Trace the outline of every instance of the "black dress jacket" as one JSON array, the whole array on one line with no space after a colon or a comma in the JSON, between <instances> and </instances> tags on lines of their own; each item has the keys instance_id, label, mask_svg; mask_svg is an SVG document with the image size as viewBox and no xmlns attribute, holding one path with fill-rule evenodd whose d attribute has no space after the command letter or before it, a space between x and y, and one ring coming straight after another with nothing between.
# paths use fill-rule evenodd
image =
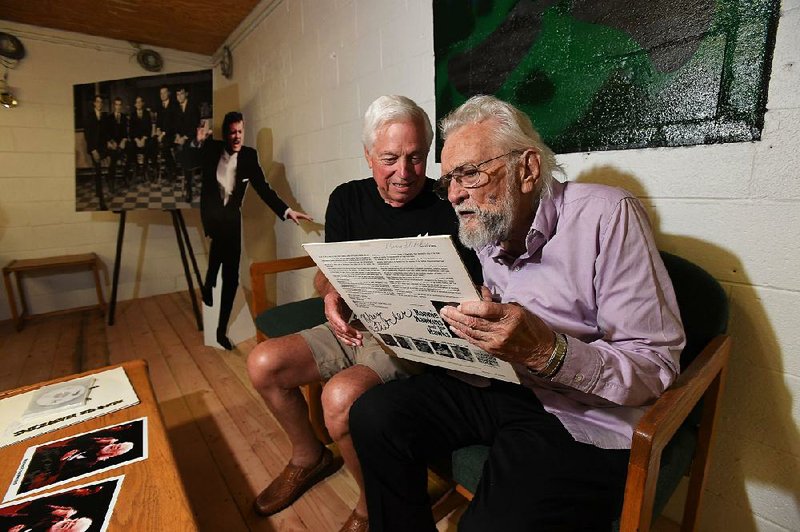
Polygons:
<instances>
[{"instance_id":1,"label":"black dress jacket","mask_svg":"<svg viewBox=\"0 0 800 532\"><path fill-rule=\"evenodd\" d=\"M202 171L201 218L205 234L212 238L240 238L241 215L240 209L248 183L252 185L262 200L283 220L287 205L268 184L258 160L258 155L255 149L243 146L239 152L236 171L234 188L227 204L223 204L223 197L216 173L218 164L225 148L225 143L217 140L207 139L199 150L195 149L189 151L200 152Z\"/></svg>"}]
</instances>

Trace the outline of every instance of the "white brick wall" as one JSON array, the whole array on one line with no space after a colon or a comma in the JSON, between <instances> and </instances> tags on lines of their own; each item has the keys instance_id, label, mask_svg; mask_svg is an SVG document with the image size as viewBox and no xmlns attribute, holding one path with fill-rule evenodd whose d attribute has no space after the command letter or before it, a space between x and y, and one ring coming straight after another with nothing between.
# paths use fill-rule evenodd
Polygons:
<instances>
[{"instance_id":1,"label":"white brick wall","mask_svg":"<svg viewBox=\"0 0 800 532\"><path fill-rule=\"evenodd\" d=\"M21 104L15 110L0 109L0 266L11 260L95 251L104 263L103 281L106 300L110 295L119 217L111 213L75 213L74 168L75 141L72 97L74 84L147 75L133 60L133 50L128 43L0 21L0 30L17 35L26 46L27 56L9 75L8 82ZM137 211L129 213L126 226L118 299L173 292L186 286L170 215L159 211ZM30 310L37 313L90 304L96 301L92 277L87 271L31 277L24 282ZM164 50L165 73L211 68L210 57ZM197 213L186 213L186 219L194 249L204 269L205 251ZM0 299L0 321L11 317L6 294L3 290Z\"/></svg>"},{"instance_id":2,"label":"white brick wall","mask_svg":"<svg viewBox=\"0 0 800 532\"><path fill-rule=\"evenodd\" d=\"M661 247L695 261L723 282L732 303L730 331L736 342L705 506L702 530L763 531L800 530L797 495L800 491L800 408L800 366L795 355L800 346L797 320L800 296L800 182L798 178L800 123L800 0L785 0L778 32L763 141L754 143L571 154L559 157L570 180L600 180L627 187L646 201ZM369 176L360 145L360 117L369 103L380 94L399 93L414 98L433 116L434 106L431 1L377 2L373 0L285 0L235 48L236 78L226 83L238 85L242 106L249 116L248 133L271 127L274 140L274 160L285 165L286 179L301 207L322 222L328 193L340 182ZM303 241L322 240L322 236L277 226L278 255L296 255ZM280 297L287 301L307 294L308 276L279 284ZM679 506L673 501L668 513L679 520ZM439 168L430 160L429 175L436 176Z\"/></svg>"}]
</instances>

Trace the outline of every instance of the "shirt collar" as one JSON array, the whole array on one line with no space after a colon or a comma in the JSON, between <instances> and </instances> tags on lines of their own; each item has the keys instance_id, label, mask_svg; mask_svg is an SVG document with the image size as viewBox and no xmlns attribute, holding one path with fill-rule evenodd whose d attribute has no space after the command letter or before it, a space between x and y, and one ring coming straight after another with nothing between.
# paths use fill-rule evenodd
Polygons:
<instances>
[{"instance_id":1,"label":"shirt collar","mask_svg":"<svg viewBox=\"0 0 800 532\"><path fill-rule=\"evenodd\" d=\"M239 152L235 152L231 154L227 152L227 149L223 148L222 153L222 157L223 161L227 162L233 160L238 160L238 156Z\"/></svg>"},{"instance_id":2,"label":"shirt collar","mask_svg":"<svg viewBox=\"0 0 800 532\"><path fill-rule=\"evenodd\" d=\"M526 251L518 258L522 259L534 255L555 233L557 227L559 215L562 210L564 200L563 195L565 184L552 179L552 194L546 198L541 198L536 214L526 237ZM507 262L514 259L497 243L487 246L479 251L479 255L483 255L497 261Z\"/></svg>"}]
</instances>

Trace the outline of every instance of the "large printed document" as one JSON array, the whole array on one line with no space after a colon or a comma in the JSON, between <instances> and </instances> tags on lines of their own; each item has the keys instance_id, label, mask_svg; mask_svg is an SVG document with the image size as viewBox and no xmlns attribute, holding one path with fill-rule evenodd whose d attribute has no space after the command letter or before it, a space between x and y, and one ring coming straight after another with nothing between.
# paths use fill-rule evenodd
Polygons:
<instances>
[{"instance_id":1,"label":"large printed document","mask_svg":"<svg viewBox=\"0 0 800 532\"><path fill-rule=\"evenodd\" d=\"M446 305L480 298L449 236L445 235L330 243L311 243L302 245L361 322L389 349L402 358L490 378L519 383L519 379L510 364L495 357L453 334L439 314L439 309Z\"/></svg>"}]
</instances>

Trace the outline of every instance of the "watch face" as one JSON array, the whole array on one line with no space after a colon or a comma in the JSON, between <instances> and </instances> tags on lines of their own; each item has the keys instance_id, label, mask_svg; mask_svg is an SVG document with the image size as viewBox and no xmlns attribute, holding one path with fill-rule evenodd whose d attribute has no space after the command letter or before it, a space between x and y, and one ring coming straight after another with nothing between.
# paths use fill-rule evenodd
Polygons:
<instances>
[{"instance_id":1,"label":"watch face","mask_svg":"<svg viewBox=\"0 0 800 532\"><path fill-rule=\"evenodd\" d=\"M20 40L14 36L0 31L0 56L6 57L10 59L18 60L23 58L25 54L24 48Z\"/></svg>"},{"instance_id":2,"label":"watch face","mask_svg":"<svg viewBox=\"0 0 800 532\"><path fill-rule=\"evenodd\" d=\"M46 392L36 399L36 404L43 406L54 406L63 404L81 396L86 393L86 387L81 385L68 385L52 390Z\"/></svg>"}]
</instances>

